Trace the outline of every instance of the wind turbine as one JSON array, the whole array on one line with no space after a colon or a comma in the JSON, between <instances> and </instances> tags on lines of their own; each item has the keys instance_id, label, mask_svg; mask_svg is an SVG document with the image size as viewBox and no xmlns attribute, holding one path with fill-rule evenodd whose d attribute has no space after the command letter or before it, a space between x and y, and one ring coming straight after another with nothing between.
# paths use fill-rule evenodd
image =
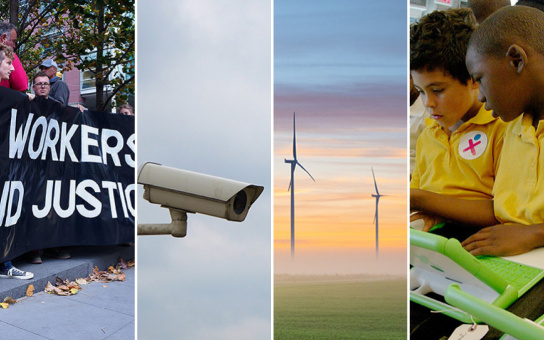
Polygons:
<instances>
[{"instance_id":1,"label":"wind turbine","mask_svg":"<svg viewBox=\"0 0 544 340\"><path fill-rule=\"evenodd\" d=\"M379 246L378 239L379 234L378 219L378 206L380 197L386 196L384 195L380 195L377 185L373 169L371 166L376 192L376 194L371 194L373 195L371 196L376 198L376 210L374 218L374 221L376 225L376 256L378 259L379 253Z\"/></svg>"},{"instance_id":2,"label":"wind turbine","mask_svg":"<svg viewBox=\"0 0 544 340\"><path fill-rule=\"evenodd\" d=\"M315 180L309 172L299 163L297 159L296 148L296 139L295 118L295 114L294 112L293 119L293 160L284 159L285 163L291 164L291 179L288 190L292 191L291 192L291 258L295 257L294 256L295 234L295 220L294 199L294 175L295 169L297 165L301 167L312 179L315 183Z\"/></svg>"}]
</instances>

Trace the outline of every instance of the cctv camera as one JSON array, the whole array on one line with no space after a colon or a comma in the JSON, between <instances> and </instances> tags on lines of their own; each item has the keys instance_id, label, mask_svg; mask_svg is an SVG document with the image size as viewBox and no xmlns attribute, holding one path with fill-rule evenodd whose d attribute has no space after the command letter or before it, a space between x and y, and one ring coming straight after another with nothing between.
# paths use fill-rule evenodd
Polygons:
<instances>
[{"instance_id":1,"label":"cctv camera","mask_svg":"<svg viewBox=\"0 0 544 340\"><path fill-rule=\"evenodd\" d=\"M260 186L183 170L173 168L154 163L147 162L140 168L138 176L138 183L144 185L144 193L143 197L151 203L159 204L164 207L191 213L199 213L217 217L232 221L243 221L246 217L249 209L261 194L264 188Z\"/></svg>"}]
</instances>

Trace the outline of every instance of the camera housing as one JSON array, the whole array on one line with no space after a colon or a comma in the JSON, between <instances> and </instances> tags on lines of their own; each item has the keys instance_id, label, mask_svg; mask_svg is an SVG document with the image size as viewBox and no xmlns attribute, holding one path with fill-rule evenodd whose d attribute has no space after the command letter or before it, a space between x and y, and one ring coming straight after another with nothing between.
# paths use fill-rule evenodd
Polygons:
<instances>
[{"instance_id":1,"label":"camera housing","mask_svg":"<svg viewBox=\"0 0 544 340\"><path fill-rule=\"evenodd\" d=\"M143 198L152 203L159 204L164 207L191 213L200 213L228 220L241 222L245 219L251 206L261 194L264 188L260 186L179 169L172 168L155 163L147 162L140 167L138 175L138 183L143 185L144 189Z\"/></svg>"}]
</instances>

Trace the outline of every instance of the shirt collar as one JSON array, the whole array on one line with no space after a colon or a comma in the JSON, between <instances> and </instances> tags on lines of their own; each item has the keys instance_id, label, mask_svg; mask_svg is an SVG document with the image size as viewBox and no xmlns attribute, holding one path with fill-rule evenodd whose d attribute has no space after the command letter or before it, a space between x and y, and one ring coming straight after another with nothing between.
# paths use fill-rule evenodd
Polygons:
<instances>
[{"instance_id":1,"label":"shirt collar","mask_svg":"<svg viewBox=\"0 0 544 340\"><path fill-rule=\"evenodd\" d=\"M469 125L465 123L479 125L485 125L499 118L494 118L491 111L485 110L485 105L482 105L477 114L468 121L464 123L454 131L463 131L465 127ZM425 125L431 129L439 129L442 127L436 121L430 118L425 118Z\"/></svg>"},{"instance_id":2,"label":"shirt collar","mask_svg":"<svg viewBox=\"0 0 544 340\"><path fill-rule=\"evenodd\" d=\"M485 125L499 118L497 118L493 117L492 112L485 109L485 105L482 105L477 114L477 115L469 120L472 124L481 125Z\"/></svg>"}]
</instances>

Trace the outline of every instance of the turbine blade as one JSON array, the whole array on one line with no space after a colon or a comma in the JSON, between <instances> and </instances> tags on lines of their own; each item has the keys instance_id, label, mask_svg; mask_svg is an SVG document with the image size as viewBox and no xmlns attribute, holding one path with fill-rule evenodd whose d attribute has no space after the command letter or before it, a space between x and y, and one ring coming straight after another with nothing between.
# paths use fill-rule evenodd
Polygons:
<instances>
[{"instance_id":1,"label":"turbine blade","mask_svg":"<svg viewBox=\"0 0 544 340\"><path fill-rule=\"evenodd\" d=\"M380 196L377 185L375 178L374 171L373 172L373 167L371 167L374 181L376 192L378 196Z\"/></svg>"},{"instance_id":2,"label":"turbine blade","mask_svg":"<svg viewBox=\"0 0 544 340\"><path fill-rule=\"evenodd\" d=\"M293 156L295 160L297 159L296 152L296 134L295 117L295 112L293 115Z\"/></svg>"},{"instance_id":3,"label":"turbine blade","mask_svg":"<svg viewBox=\"0 0 544 340\"><path fill-rule=\"evenodd\" d=\"M289 182L288 191L290 191L292 183L292 181Z\"/></svg>"},{"instance_id":4,"label":"turbine blade","mask_svg":"<svg viewBox=\"0 0 544 340\"><path fill-rule=\"evenodd\" d=\"M315 180L311 174L297 161L296 160L296 164L297 164L311 177L314 182L315 182Z\"/></svg>"}]
</instances>

